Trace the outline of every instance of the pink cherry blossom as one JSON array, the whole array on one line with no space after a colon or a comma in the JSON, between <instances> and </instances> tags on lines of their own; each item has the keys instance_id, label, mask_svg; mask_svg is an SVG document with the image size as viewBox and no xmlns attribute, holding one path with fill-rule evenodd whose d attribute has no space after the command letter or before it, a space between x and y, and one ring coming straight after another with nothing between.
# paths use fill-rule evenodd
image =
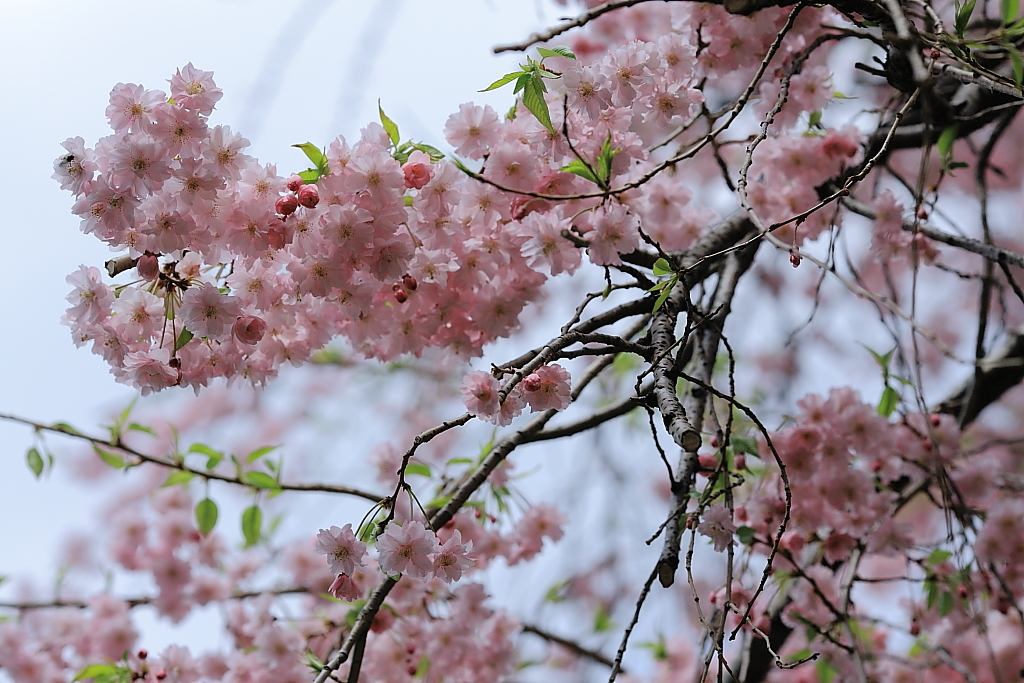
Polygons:
<instances>
[{"instance_id":1,"label":"pink cherry blossom","mask_svg":"<svg viewBox=\"0 0 1024 683\"><path fill-rule=\"evenodd\" d=\"M319 531L317 536L316 553L327 556L331 572L337 574L352 576L355 572L356 567L363 567L366 554L366 544L356 539L350 523L341 528L334 526Z\"/></svg>"},{"instance_id":2,"label":"pink cherry blossom","mask_svg":"<svg viewBox=\"0 0 1024 683\"><path fill-rule=\"evenodd\" d=\"M541 366L521 382L523 398L533 411L539 411L551 409L558 410L564 410L571 403L570 386L570 375L563 367L557 364Z\"/></svg>"},{"instance_id":3,"label":"pink cherry blossom","mask_svg":"<svg viewBox=\"0 0 1024 683\"><path fill-rule=\"evenodd\" d=\"M464 572L475 564L474 560L467 555L472 551L473 545L472 541L463 544L460 530L455 530L450 537L439 549L433 560L433 572L435 576L449 583L460 580Z\"/></svg>"},{"instance_id":4,"label":"pink cherry blossom","mask_svg":"<svg viewBox=\"0 0 1024 683\"><path fill-rule=\"evenodd\" d=\"M220 339L227 335L241 314L241 308L238 298L230 295L223 294L213 285L207 283L203 286L190 288L183 296L179 314L186 328L196 336L212 339Z\"/></svg>"},{"instance_id":5,"label":"pink cherry blossom","mask_svg":"<svg viewBox=\"0 0 1024 683\"><path fill-rule=\"evenodd\" d=\"M732 512L723 505L714 505L705 510L697 527L697 532L712 539L716 552L723 552L728 546L736 544L733 538L736 528L732 521Z\"/></svg>"},{"instance_id":6,"label":"pink cherry blossom","mask_svg":"<svg viewBox=\"0 0 1024 683\"><path fill-rule=\"evenodd\" d=\"M401 526L392 523L378 539L376 546L378 551L381 570L390 575L407 574L415 578L426 578L433 570L433 563L430 556L437 552L439 545L436 535L419 521L407 521Z\"/></svg>"}]
</instances>

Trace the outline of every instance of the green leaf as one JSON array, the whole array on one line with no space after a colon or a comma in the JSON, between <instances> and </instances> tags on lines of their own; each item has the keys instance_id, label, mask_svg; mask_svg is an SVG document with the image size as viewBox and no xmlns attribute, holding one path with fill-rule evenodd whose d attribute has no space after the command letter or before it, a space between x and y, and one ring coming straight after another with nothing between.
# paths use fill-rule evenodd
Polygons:
<instances>
[{"instance_id":1,"label":"green leaf","mask_svg":"<svg viewBox=\"0 0 1024 683\"><path fill-rule=\"evenodd\" d=\"M215 527L218 517L218 508L216 504L212 499L204 498L196 504L195 515L197 527L201 534L206 535Z\"/></svg>"},{"instance_id":2,"label":"green leaf","mask_svg":"<svg viewBox=\"0 0 1024 683\"><path fill-rule=\"evenodd\" d=\"M433 163L445 158L445 154L433 146L423 143L413 143L413 148L429 155Z\"/></svg>"},{"instance_id":3,"label":"green leaf","mask_svg":"<svg viewBox=\"0 0 1024 683\"><path fill-rule=\"evenodd\" d=\"M38 450L34 446L26 452L26 460L29 467L37 479L41 476L44 468L44 461Z\"/></svg>"},{"instance_id":4,"label":"green leaf","mask_svg":"<svg viewBox=\"0 0 1024 683\"><path fill-rule=\"evenodd\" d=\"M886 418L890 417L895 410L899 400L899 395L897 391L887 384L883 391L877 410L878 414Z\"/></svg>"},{"instance_id":5,"label":"green leaf","mask_svg":"<svg viewBox=\"0 0 1024 683\"><path fill-rule=\"evenodd\" d=\"M291 145L300 149L313 164L316 169L323 171L327 169L327 159L323 152L317 146L310 142Z\"/></svg>"},{"instance_id":6,"label":"green leaf","mask_svg":"<svg viewBox=\"0 0 1024 683\"><path fill-rule=\"evenodd\" d=\"M673 272L671 265L665 258L658 258L653 265L653 273L658 276L668 275Z\"/></svg>"},{"instance_id":7,"label":"green leaf","mask_svg":"<svg viewBox=\"0 0 1024 683\"><path fill-rule=\"evenodd\" d=\"M741 544L745 545L749 545L755 537L755 530L748 526L739 526L735 533Z\"/></svg>"},{"instance_id":8,"label":"green leaf","mask_svg":"<svg viewBox=\"0 0 1024 683\"><path fill-rule=\"evenodd\" d=\"M757 442L754 438L733 435L730 439L730 444L736 453L742 453L760 458Z\"/></svg>"},{"instance_id":9,"label":"green leaf","mask_svg":"<svg viewBox=\"0 0 1024 683\"><path fill-rule=\"evenodd\" d=\"M667 299L678 280L678 274L676 274L664 282L664 286L661 287L661 292L657 298L652 309L652 314L658 311Z\"/></svg>"},{"instance_id":10,"label":"green leaf","mask_svg":"<svg viewBox=\"0 0 1024 683\"><path fill-rule=\"evenodd\" d=\"M1013 24L1016 19L1019 12L1019 0L1001 0L1001 12L1004 25L1008 25Z\"/></svg>"},{"instance_id":11,"label":"green leaf","mask_svg":"<svg viewBox=\"0 0 1024 683\"><path fill-rule=\"evenodd\" d=\"M526 85L528 83L533 80L534 77L532 73L525 72L519 76L519 77L516 81L514 89L514 94L518 94Z\"/></svg>"},{"instance_id":12,"label":"green leaf","mask_svg":"<svg viewBox=\"0 0 1024 683\"><path fill-rule=\"evenodd\" d=\"M815 663L816 672L819 683L831 683L835 678L837 671L829 662L824 659L818 659Z\"/></svg>"},{"instance_id":13,"label":"green leaf","mask_svg":"<svg viewBox=\"0 0 1024 683\"><path fill-rule=\"evenodd\" d=\"M1019 50L1011 43L1007 43L1003 46L1007 49L1011 61L1014 79L1018 86L1024 85L1024 61Z\"/></svg>"},{"instance_id":14,"label":"green leaf","mask_svg":"<svg viewBox=\"0 0 1024 683\"><path fill-rule=\"evenodd\" d=\"M592 171L589 166L579 159L576 159L560 169L559 171L572 173L594 183L599 185L601 184L599 180Z\"/></svg>"},{"instance_id":15,"label":"green leaf","mask_svg":"<svg viewBox=\"0 0 1024 683\"><path fill-rule=\"evenodd\" d=\"M224 454L213 449L203 444L196 443L190 446L187 452L190 453L196 453L208 456L206 467L207 470L212 470L223 460Z\"/></svg>"},{"instance_id":16,"label":"green leaf","mask_svg":"<svg viewBox=\"0 0 1024 683\"><path fill-rule=\"evenodd\" d=\"M547 130L553 133L555 132L553 128L547 103L544 97L545 87L539 78L534 77L529 79L523 89L523 104L538 120Z\"/></svg>"},{"instance_id":17,"label":"green leaf","mask_svg":"<svg viewBox=\"0 0 1024 683\"><path fill-rule=\"evenodd\" d=\"M400 140L399 128L398 128L397 124L386 115L381 107L380 100L378 100L378 107L380 120L391 141L393 146L397 146Z\"/></svg>"},{"instance_id":18,"label":"green leaf","mask_svg":"<svg viewBox=\"0 0 1024 683\"><path fill-rule=\"evenodd\" d=\"M94 679L101 676L105 678L115 676L119 667L108 664L96 664L87 666L80 670L72 680L72 683L81 680L90 679Z\"/></svg>"},{"instance_id":19,"label":"green leaf","mask_svg":"<svg viewBox=\"0 0 1024 683\"><path fill-rule=\"evenodd\" d=\"M496 89L503 86L525 74L524 70L516 72L509 73L497 80L486 88L478 91L479 92L485 92Z\"/></svg>"},{"instance_id":20,"label":"green leaf","mask_svg":"<svg viewBox=\"0 0 1024 683\"><path fill-rule=\"evenodd\" d=\"M976 5L976 0L970 0L958 9L955 19L955 29L958 35L962 37L971 17Z\"/></svg>"},{"instance_id":21,"label":"green leaf","mask_svg":"<svg viewBox=\"0 0 1024 683\"><path fill-rule=\"evenodd\" d=\"M280 489L280 484L274 478L264 472L256 471L251 471L243 473L242 481L250 486L261 489Z\"/></svg>"},{"instance_id":22,"label":"green leaf","mask_svg":"<svg viewBox=\"0 0 1024 683\"><path fill-rule=\"evenodd\" d=\"M319 169L308 169L298 173L298 174L305 184L315 184L323 174Z\"/></svg>"},{"instance_id":23,"label":"green leaf","mask_svg":"<svg viewBox=\"0 0 1024 683\"><path fill-rule=\"evenodd\" d=\"M93 444L93 449L104 462L110 466L119 469L123 469L125 466L125 462L123 458L116 454L102 448L95 444Z\"/></svg>"},{"instance_id":24,"label":"green leaf","mask_svg":"<svg viewBox=\"0 0 1024 683\"><path fill-rule=\"evenodd\" d=\"M938 139L937 144L937 148L940 154L944 159L948 159L952 152L953 145L957 138L959 128L959 124L953 124L943 130Z\"/></svg>"},{"instance_id":25,"label":"green leaf","mask_svg":"<svg viewBox=\"0 0 1024 683\"><path fill-rule=\"evenodd\" d=\"M77 436L83 436L85 435L70 425L66 423L61 422L53 424L53 428L58 431Z\"/></svg>"},{"instance_id":26,"label":"green leaf","mask_svg":"<svg viewBox=\"0 0 1024 683\"><path fill-rule=\"evenodd\" d=\"M568 46L561 45L550 48L538 47L538 53L543 57L563 57L575 60L576 57L572 49Z\"/></svg>"},{"instance_id":27,"label":"green leaf","mask_svg":"<svg viewBox=\"0 0 1024 683\"><path fill-rule=\"evenodd\" d=\"M132 423L128 426L128 430L133 431L137 431L145 433L155 437L157 436L157 432L153 428L137 423Z\"/></svg>"},{"instance_id":28,"label":"green leaf","mask_svg":"<svg viewBox=\"0 0 1024 683\"><path fill-rule=\"evenodd\" d=\"M925 561L928 566L935 566L941 564L954 555L951 551L940 549L936 549L931 552Z\"/></svg>"},{"instance_id":29,"label":"green leaf","mask_svg":"<svg viewBox=\"0 0 1024 683\"><path fill-rule=\"evenodd\" d=\"M251 463L263 456L279 448L278 444L273 446L267 446L254 450L246 457L245 462L247 463Z\"/></svg>"},{"instance_id":30,"label":"green leaf","mask_svg":"<svg viewBox=\"0 0 1024 683\"><path fill-rule=\"evenodd\" d=\"M594 620L593 628L595 633L599 633L607 631L611 629L613 625L610 615L604 605L598 605Z\"/></svg>"},{"instance_id":31,"label":"green leaf","mask_svg":"<svg viewBox=\"0 0 1024 683\"><path fill-rule=\"evenodd\" d=\"M194 336L192 332L183 327L175 342L175 351L177 351L184 347Z\"/></svg>"},{"instance_id":32,"label":"green leaf","mask_svg":"<svg viewBox=\"0 0 1024 683\"><path fill-rule=\"evenodd\" d=\"M412 462L408 464L405 469L406 476L414 474L430 478L432 474L430 467L425 464Z\"/></svg>"},{"instance_id":33,"label":"green leaf","mask_svg":"<svg viewBox=\"0 0 1024 683\"><path fill-rule=\"evenodd\" d=\"M601 147L598 156L598 162L600 178L606 184L611 176L611 168L614 157L622 150L619 148L613 148L611 134L609 133Z\"/></svg>"},{"instance_id":34,"label":"green leaf","mask_svg":"<svg viewBox=\"0 0 1024 683\"><path fill-rule=\"evenodd\" d=\"M254 505L245 510L242 515L241 522L241 526L245 541L245 547L250 547L258 543L261 536L262 512L258 506Z\"/></svg>"},{"instance_id":35,"label":"green leaf","mask_svg":"<svg viewBox=\"0 0 1024 683\"><path fill-rule=\"evenodd\" d=\"M161 487L168 487L183 484L190 482L194 475L190 472L184 471L175 471L169 475L167 479Z\"/></svg>"},{"instance_id":36,"label":"green leaf","mask_svg":"<svg viewBox=\"0 0 1024 683\"><path fill-rule=\"evenodd\" d=\"M307 649L303 655L302 659L302 663L309 668L316 674L318 674L323 670L324 664L312 650ZM328 596L333 600L334 600L333 596Z\"/></svg>"},{"instance_id":37,"label":"green leaf","mask_svg":"<svg viewBox=\"0 0 1024 683\"><path fill-rule=\"evenodd\" d=\"M940 616L946 616L952 611L954 604L953 594L949 591L942 591L938 597L937 612Z\"/></svg>"},{"instance_id":38,"label":"green leaf","mask_svg":"<svg viewBox=\"0 0 1024 683\"><path fill-rule=\"evenodd\" d=\"M469 458L464 458L460 457L458 458L453 458L447 461L445 465L466 464L473 464L473 460Z\"/></svg>"}]
</instances>

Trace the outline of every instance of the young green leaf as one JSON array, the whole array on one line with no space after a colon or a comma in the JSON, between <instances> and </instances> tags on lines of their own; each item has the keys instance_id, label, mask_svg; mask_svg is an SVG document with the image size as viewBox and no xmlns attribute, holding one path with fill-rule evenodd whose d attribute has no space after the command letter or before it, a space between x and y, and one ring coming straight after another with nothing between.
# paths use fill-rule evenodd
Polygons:
<instances>
[{"instance_id":1,"label":"young green leaf","mask_svg":"<svg viewBox=\"0 0 1024 683\"><path fill-rule=\"evenodd\" d=\"M670 263L664 258L658 258L653 265L653 273L658 276L670 275L673 271Z\"/></svg>"},{"instance_id":2,"label":"young green leaf","mask_svg":"<svg viewBox=\"0 0 1024 683\"><path fill-rule=\"evenodd\" d=\"M298 173L298 174L305 184L315 184L323 174L319 169L308 169Z\"/></svg>"},{"instance_id":3,"label":"young green leaf","mask_svg":"<svg viewBox=\"0 0 1024 683\"><path fill-rule=\"evenodd\" d=\"M193 333L183 327L175 342L175 351L177 351L184 347L193 337Z\"/></svg>"},{"instance_id":4,"label":"young green leaf","mask_svg":"<svg viewBox=\"0 0 1024 683\"><path fill-rule=\"evenodd\" d=\"M205 536L215 527L218 517L218 508L216 504L212 499L204 498L196 504L195 515L198 530Z\"/></svg>"},{"instance_id":5,"label":"young green leaf","mask_svg":"<svg viewBox=\"0 0 1024 683\"><path fill-rule=\"evenodd\" d=\"M505 75L494 82L486 88L478 91L479 92L485 92L499 88L518 78L526 72L521 71L517 71Z\"/></svg>"},{"instance_id":6,"label":"young green leaf","mask_svg":"<svg viewBox=\"0 0 1024 683\"><path fill-rule=\"evenodd\" d=\"M1024 61L1020 52L1014 44L1008 42L1003 46L1006 48L1010 58L1015 81L1018 86L1024 85Z\"/></svg>"},{"instance_id":7,"label":"young green leaf","mask_svg":"<svg viewBox=\"0 0 1024 683\"><path fill-rule=\"evenodd\" d=\"M280 484L272 477L264 472L256 471L250 471L244 473L242 477L243 482L255 488L264 489L276 489L280 488Z\"/></svg>"},{"instance_id":8,"label":"young green leaf","mask_svg":"<svg viewBox=\"0 0 1024 683\"><path fill-rule=\"evenodd\" d=\"M309 160L313 163L315 168L324 171L327 169L327 160L323 152L316 146L309 142L291 145L302 150Z\"/></svg>"},{"instance_id":9,"label":"young green leaf","mask_svg":"<svg viewBox=\"0 0 1024 683\"><path fill-rule=\"evenodd\" d=\"M278 444L273 446L266 446L255 450L250 453L245 460L246 463L251 463L263 456L279 448Z\"/></svg>"},{"instance_id":10,"label":"young green leaf","mask_svg":"<svg viewBox=\"0 0 1024 683\"><path fill-rule=\"evenodd\" d=\"M398 146L400 139L399 129L396 123L385 114L382 108L379 99L378 102L378 107L380 120L391 141L393 146Z\"/></svg>"},{"instance_id":11,"label":"young green leaf","mask_svg":"<svg viewBox=\"0 0 1024 683\"><path fill-rule=\"evenodd\" d=\"M181 484L187 484L194 476L191 472L183 471L175 471L169 475L167 479L162 486L162 488Z\"/></svg>"},{"instance_id":12,"label":"young green leaf","mask_svg":"<svg viewBox=\"0 0 1024 683\"><path fill-rule=\"evenodd\" d=\"M938 139L937 144L937 148L943 159L948 160L952 152L953 145L957 138L959 130L958 124L953 124L943 130Z\"/></svg>"},{"instance_id":13,"label":"young green leaf","mask_svg":"<svg viewBox=\"0 0 1024 683\"><path fill-rule=\"evenodd\" d=\"M119 469L123 469L125 466L125 460L120 456L104 449L93 443L93 449L104 462L110 466Z\"/></svg>"},{"instance_id":14,"label":"young green leaf","mask_svg":"<svg viewBox=\"0 0 1024 683\"><path fill-rule=\"evenodd\" d=\"M1001 0L1001 12L1004 26L1013 24L1016 19L1019 12L1019 0Z\"/></svg>"},{"instance_id":15,"label":"young green leaf","mask_svg":"<svg viewBox=\"0 0 1024 683\"><path fill-rule=\"evenodd\" d=\"M897 407L899 396L898 392L892 387L887 385L883 391L877 410L878 414L884 417L890 417Z\"/></svg>"},{"instance_id":16,"label":"young green leaf","mask_svg":"<svg viewBox=\"0 0 1024 683\"><path fill-rule=\"evenodd\" d=\"M44 468L44 461L38 450L34 446L27 451L26 457L27 463L30 469L34 474L37 479L41 476Z\"/></svg>"},{"instance_id":17,"label":"young green leaf","mask_svg":"<svg viewBox=\"0 0 1024 683\"><path fill-rule=\"evenodd\" d=\"M755 537L755 530L748 526L739 526L736 531L736 535L742 545L749 545Z\"/></svg>"},{"instance_id":18,"label":"young green leaf","mask_svg":"<svg viewBox=\"0 0 1024 683\"><path fill-rule=\"evenodd\" d=\"M555 46L551 48L546 48L542 47L538 48L538 53L543 57L563 57L575 60L576 57L572 49L568 46Z\"/></svg>"},{"instance_id":19,"label":"young green leaf","mask_svg":"<svg viewBox=\"0 0 1024 683\"><path fill-rule=\"evenodd\" d=\"M523 104L538 120L549 132L555 133L552 123L546 100L544 98L545 87L540 78L531 78L523 89Z\"/></svg>"},{"instance_id":20,"label":"young green leaf","mask_svg":"<svg viewBox=\"0 0 1024 683\"><path fill-rule=\"evenodd\" d=\"M976 5L976 0L970 0L958 9L955 18L955 29L958 35L962 37L966 29Z\"/></svg>"},{"instance_id":21,"label":"young green leaf","mask_svg":"<svg viewBox=\"0 0 1024 683\"><path fill-rule=\"evenodd\" d=\"M155 437L157 436L157 432L153 428L137 423L131 423L128 427L128 431L137 431L145 433Z\"/></svg>"},{"instance_id":22,"label":"young green leaf","mask_svg":"<svg viewBox=\"0 0 1024 683\"><path fill-rule=\"evenodd\" d=\"M657 298L651 312L653 313L657 312L668 298L678 280L678 274L674 274L672 277L656 286L660 286L661 292Z\"/></svg>"},{"instance_id":23,"label":"young green leaf","mask_svg":"<svg viewBox=\"0 0 1024 683\"><path fill-rule=\"evenodd\" d=\"M416 462L407 464L405 469L406 475L410 475L414 474L427 477L433 476L432 475L430 467L422 463L414 463Z\"/></svg>"},{"instance_id":24,"label":"young green leaf","mask_svg":"<svg viewBox=\"0 0 1024 683\"><path fill-rule=\"evenodd\" d=\"M604 183L608 182L611 176L611 167L615 156L621 149L612 147L612 141L610 133L606 138L599 152L597 160L598 164L598 171L601 179Z\"/></svg>"},{"instance_id":25,"label":"young green leaf","mask_svg":"<svg viewBox=\"0 0 1024 683\"><path fill-rule=\"evenodd\" d=\"M242 515L241 522L241 526L245 541L245 547L251 547L259 542L261 535L262 513L258 506L254 505L245 510Z\"/></svg>"},{"instance_id":26,"label":"young green leaf","mask_svg":"<svg viewBox=\"0 0 1024 683\"><path fill-rule=\"evenodd\" d=\"M109 680L116 674L118 667L110 664L96 664L87 666L80 670L72 680L72 683L82 680L103 678L105 680Z\"/></svg>"},{"instance_id":27,"label":"young green leaf","mask_svg":"<svg viewBox=\"0 0 1024 683\"><path fill-rule=\"evenodd\" d=\"M560 171L565 172L572 173L594 183L599 185L601 184L598 178L593 172L590 167L586 165L583 161L576 159L560 169Z\"/></svg>"}]
</instances>

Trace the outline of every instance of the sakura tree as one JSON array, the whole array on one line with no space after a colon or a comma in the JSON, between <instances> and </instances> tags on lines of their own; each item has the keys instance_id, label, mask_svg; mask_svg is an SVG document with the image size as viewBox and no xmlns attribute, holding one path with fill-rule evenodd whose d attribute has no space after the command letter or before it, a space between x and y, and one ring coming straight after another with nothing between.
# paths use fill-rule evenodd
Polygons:
<instances>
[{"instance_id":1,"label":"sakura tree","mask_svg":"<svg viewBox=\"0 0 1024 683\"><path fill-rule=\"evenodd\" d=\"M408 140L383 108L356 139L297 143L311 166L284 170L247 155L248 140L214 113L222 94L211 73L188 64L175 70L165 90L118 82L105 112L113 134L94 142L67 139L53 169L85 231L111 247L113 259L70 274L67 317L74 342L104 357L115 379L147 394L196 392L192 407L124 410L100 436L10 416L37 430L26 460L37 476L54 466L43 437L52 431L92 446L77 468L84 478L125 471L101 528L105 552L73 554L55 595L7 601L0 624L0 667L12 681L425 681L570 680L703 681L1013 681L1024 676L1024 516L1020 381L1024 376L1024 241L1011 229L1024 197L1020 162L1024 24L1017 3L837 2L828 5L732 0L719 4L619 0L577 8L582 13L503 50L523 53L521 69L466 90L508 88L508 112L466 102L434 141ZM174 624L216 604L229 648L147 650L132 611L147 606ZM368 410L379 444L355 449L337 432L348 474L328 476L322 450L310 432L320 406L334 399ZM319 522L285 534L276 515L315 495ZM571 538L580 529L568 571L537 570ZM576 443L601 467L565 463ZM545 498L537 481L558 481L567 495ZM542 470L529 473L530 444L541 444ZM528 609L530 590L543 596L544 608Z\"/></svg>"}]
</instances>

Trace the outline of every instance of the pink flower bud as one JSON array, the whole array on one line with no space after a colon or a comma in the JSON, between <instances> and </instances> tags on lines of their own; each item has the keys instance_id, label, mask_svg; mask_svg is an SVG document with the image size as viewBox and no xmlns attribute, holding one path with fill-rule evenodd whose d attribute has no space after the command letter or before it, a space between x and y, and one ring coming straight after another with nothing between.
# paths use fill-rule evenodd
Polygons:
<instances>
[{"instance_id":1,"label":"pink flower bud","mask_svg":"<svg viewBox=\"0 0 1024 683\"><path fill-rule=\"evenodd\" d=\"M298 174L293 174L287 179L286 184L287 189L292 192L297 192L301 187L304 183L302 178Z\"/></svg>"},{"instance_id":2,"label":"pink flower bud","mask_svg":"<svg viewBox=\"0 0 1024 683\"><path fill-rule=\"evenodd\" d=\"M389 609L382 609L375 615L371 624L370 629L376 633L381 633L388 630L391 627L395 620L395 613Z\"/></svg>"},{"instance_id":3,"label":"pink flower bud","mask_svg":"<svg viewBox=\"0 0 1024 683\"><path fill-rule=\"evenodd\" d=\"M252 346L257 344L264 336L267 326L266 322L261 318L250 315L246 315L238 318L232 328L233 335L241 343Z\"/></svg>"},{"instance_id":4,"label":"pink flower bud","mask_svg":"<svg viewBox=\"0 0 1024 683\"><path fill-rule=\"evenodd\" d=\"M317 187L314 185L307 184L300 187L297 194L299 204L307 208L315 208L319 201L319 195Z\"/></svg>"},{"instance_id":5,"label":"pink flower bud","mask_svg":"<svg viewBox=\"0 0 1024 683\"><path fill-rule=\"evenodd\" d=\"M159 274L159 262L157 256L147 253L138 259L137 267L137 271L142 278L148 281L155 280Z\"/></svg>"},{"instance_id":6,"label":"pink flower bud","mask_svg":"<svg viewBox=\"0 0 1024 683\"><path fill-rule=\"evenodd\" d=\"M145 649L140 649L137 654L137 657L141 660L145 660L148 656L148 651Z\"/></svg>"},{"instance_id":7,"label":"pink flower bud","mask_svg":"<svg viewBox=\"0 0 1024 683\"><path fill-rule=\"evenodd\" d=\"M284 224L280 221L275 221L269 228L267 232L267 240L272 248L276 250L283 249L286 243L286 232Z\"/></svg>"},{"instance_id":8,"label":"pink flower bud","mask_svg":"<svg viewBox=\"0 0 1024 683\"><path fill-rule=\"evenodd\" d=\"M523 388L527 391L538 391L541 387L544 381L535 373L526 377L523 381Z\"/></svg>"},{"instance_id":9,"label":"pink flower bud","mask_svg":"<svg viewBox=\"0 0 1024 683\"><path fill-rule=\"evenodd\" d=\"M402 166L404 177L405 187L411 189L420 189L428 183L432 174L430 165L425 163L419 163L410 161Z\"/></svg>"},{"instance_id":10,"label":"pink flower bud","mask_svg":"<svg viewBox=\"0 0 1024 683\"><path fill-rule=\"evenodd\" d=\"M418 286L417 280L412 276L408 274L404 274L402 279L402 283L405 287L411 291L415 291Z\"/></svg>"},{"instance_id":11,"label":"pink flower bud","mask_svg":"<svg viewBox=\"0 0 1024 683\"><path fill-rule=\"evenodd\" d=\"M408 296L404 290L399 289L394 292L394 297L398 303L404 303L408 300Z\"/></svg>"},{"instance_id":12,"label":"pink flower bud","mask_svg":"<svg viewBox=\"0 0 1024 683\"><path fill-rule=\"evenodd\" d=\"M801 263L802 259L802 255L795 253L791 253L789 258L791 265L795 268L799 267Z\"/></svg>"},{"instance_id":13,"label":"pink flower bud","mask_svg":"<svg viewBox=\"0 0 1024 683\"><path fill-rule=\"evenodd\" d=\"M278 198L275 203L275 213L285 216L291 215L299 206L299 201L295 195L289 194Z\"/></svg>"},{"instance_id":14,"label":"pink flower bud","mask_svg":"<svg viewBox=\"0 0 1024 683\"><path fill-rule=\"evenodd\" d=\"M165 670L166 669L160 669L156 672L155 676L157 680L162 680L166 678L167 674Z\"/></svg>"},{"instance_id":15,"label":"pink flower bud","mask_svg":"<svg viewBox=\"0 0 1024 683\"><path fill-rule=\"evenodd\" d=\"M734 457L734 465L737 470L746 470L746 455L743 453L736 453Z\"/></svg>"},{"instance_id":16,"label":"pink flower bud","mask_svg":"<svg viewBox=\"0 0 1024 683\"><path fill-rule=\"evenodd\" d=\"M930 423L933 428L937 428L941 425L942 419L941 414L930 414L929 419Z\"/></svg>"}]
</instances>

